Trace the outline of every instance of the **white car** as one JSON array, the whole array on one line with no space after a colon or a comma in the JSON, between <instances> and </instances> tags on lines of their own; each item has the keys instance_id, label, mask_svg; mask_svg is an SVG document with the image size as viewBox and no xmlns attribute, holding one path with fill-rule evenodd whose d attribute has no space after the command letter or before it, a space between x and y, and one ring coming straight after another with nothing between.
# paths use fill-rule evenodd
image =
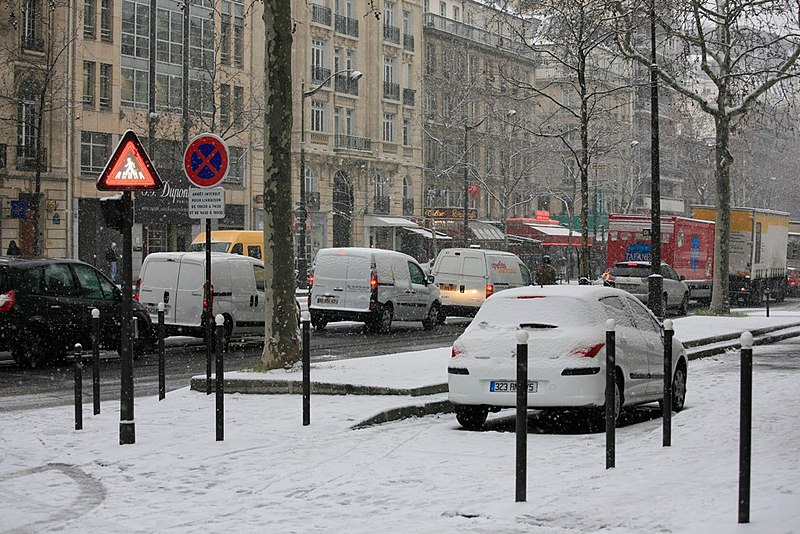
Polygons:
<instances>
[{"instance_id":1,"label":"white car","mask_svg":"<svg viewBox=\"0 0 800 534\"><path fill-rule=\"evenodd\" d=\"M604 276L606 285L624 290L632 294L646 305L649 299L649 277L651 273L651 263L644 261L623 261L615 264ZM683 281L685 277L678 275L675 270L666 263L661 263L661 269L663 294L664 310L675 309L679 315L686 315L688 310L690 291L688 285Z\"/></svg>"},{"instance_id":2,"label":"white car","mask_svg":"<svg viewBox=\"0 0 800 534\"><path fill-rule=\"evenodd\" d=\"M617 416L622 407L663 400L663 329L655 316L639 301L626 292L610 287L584 286L531 286L506 290L488 298L463 334L454 342L448 370L449 399L454 406L458 422L467 429L479 429L485 422L488 412L516 406L516 330L523 329L528 332L528 407L536 409L588 409L599 417L605 404L606 321L615 319L617 390L615 411ZM683 409L686 390L687 359L683 345L673 336L673 411Z\"/></svg>"}]
</instances>

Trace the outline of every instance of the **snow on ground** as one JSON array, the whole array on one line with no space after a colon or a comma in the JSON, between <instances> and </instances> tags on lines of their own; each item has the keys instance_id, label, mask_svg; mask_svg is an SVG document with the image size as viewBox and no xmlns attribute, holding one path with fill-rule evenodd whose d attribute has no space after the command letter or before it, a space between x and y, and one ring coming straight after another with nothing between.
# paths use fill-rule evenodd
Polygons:
<instances>
[{"instance_id":1,"label":"snow on ground","mask_svg":"<svg viewBox=\"0 0 800 534\"><path fill-rule=\"evenodd\" d=\"M234 530L240 532L468 532L539 533L744 532L777 533L800 532L800 459L796 453L800 435L800 340L755 348L751 525L737 525L739 393L738 352L690 362L686 410L673 417L672 447L662 448L661 418L653 418L617 429L616 469L606 470L604 433L566 434L547 424L528 436L528 502L514 503L515 438L511 411L493 415L487 432L461 431L450 413L353 430L349 427L387 408L419 402L418 398L355 396L312 396L311 426L302 427L300 395L228 395L225 400L225 442L214 442L214 397L184 389L169 393L166 400L136 398L136 445L118 446L119 403L104 402L101 416L92 416L90 404L84 407L84 431L74 431L72 406L0 414L0 532L181 532ZM691 318L676 320L676 332L702 332L701 338L730 328L764 326L762 319L725 319ZM418 369L408 364L404 375L421 376ZM382 358L364 358L380 368Z\"/></svg>"}]
</instances>

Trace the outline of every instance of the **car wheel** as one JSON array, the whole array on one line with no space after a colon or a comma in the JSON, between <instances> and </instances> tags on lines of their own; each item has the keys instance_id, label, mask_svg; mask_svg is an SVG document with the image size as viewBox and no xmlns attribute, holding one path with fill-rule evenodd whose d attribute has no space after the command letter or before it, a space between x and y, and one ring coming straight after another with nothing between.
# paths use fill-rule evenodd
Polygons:
<instances>
[{"instance_id":1,"label":"car wheel","mask_svg":"<svg viewBox=\"0 0 800 534\"><path fill-rule=\"evenodd\" d=\"M679 310L679 315L684 316L688 314L689 300L689 295L687 292L683 297Z\"/></svg>"},{"instance_id":2,"label":"car wheel","mask_svg":"<svg viewBox=\"0 0 800 534\"><path fill-rule=\"evenodd\" d=\"M440 306L438 317L438 321L440 325L445 323L445 321L447 317L447 313L443 310L442 310Z\"/></svg>"},{"instance_id":3,"label":"car wheel","mask_svg":"<svg viewBox=\"0 0 800 534\"><path fill-rule=\"evenodd\" d=\"M312 321L314 328L318 331L324 331L327 325L327 320L320 318L315 319L317 320Z\"/></svg>"},{"instance_id":4,"label":"car wheel","mask_svg":"<svg viewBox=\"0 0 800 534\"><path fill-rule=\"evenodd\" d=\"M20 367L34 369L42 367L46 362L49 353L51 349L50 343L45 332L42 331L42 327L25 329L21 336L17 338L15 344L17 348L12 349L12 356L15 361Z\"/></svg>"},{"instance_id":5,"label":"car wheel","mask_svg":"<svg viewBox=\"0 0 800 534\"><path fill-rule=\"evenodd\" d=\"M680 412L683 408L685 403L686 389L687 375L685 367L681 364L679 364L673 377L672 390L672 410L675 412Z\"/></svg>"},{"instance_id":6,"label":"car wheel","mask_svg":"<svg viewBox=\"0 0 800 534\"><path fill-rule=\"evenodd\" d=\"M391 304L387 304L382 307L376 325L376 330L380 333L388 333L391 331L391 327L393 316L393 310Z\"/></svg>"},{"instance_id":7,"label":"car wheel","mask_svg":"<svg viewBox=\"0 0 800 534\"><path fill-rule=\"evenodd\" d=\"M439 307L438 303L433 303L430 308L426 318L422 322L423 328L426 330L434 330L439 323Z\"/></svg>"},{"instance_id":8,"label":"car wheel","mask_svg":"<svg viewBox=\"0 0 800 534\"><path fill-rule=\"evenodd\" d=\"M468 430L480 430L487 419L488 413L488 408L481 406L457 405L455 408L456 419L461 426Z\"/></svg>"}]
</instances>

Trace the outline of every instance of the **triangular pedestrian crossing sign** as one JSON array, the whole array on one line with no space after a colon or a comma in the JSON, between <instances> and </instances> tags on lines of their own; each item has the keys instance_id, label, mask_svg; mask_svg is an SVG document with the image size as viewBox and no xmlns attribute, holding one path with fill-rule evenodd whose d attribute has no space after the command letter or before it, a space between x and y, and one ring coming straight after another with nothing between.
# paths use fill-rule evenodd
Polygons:
<instances>
[{"instance_id":1,"label":"triangular pedestrian crossing sign","mask_svg":"<svg viewBox=\"0 0 800 534\"><path fill-rule=\"evenodd\" d=\"M138 137L133 130L127 130L121 139L115 150L98 179L96 186L98 190L108 191L159 190L162 186L162 182L155 168L146 153Z\"/></svg>"}]
</instances>

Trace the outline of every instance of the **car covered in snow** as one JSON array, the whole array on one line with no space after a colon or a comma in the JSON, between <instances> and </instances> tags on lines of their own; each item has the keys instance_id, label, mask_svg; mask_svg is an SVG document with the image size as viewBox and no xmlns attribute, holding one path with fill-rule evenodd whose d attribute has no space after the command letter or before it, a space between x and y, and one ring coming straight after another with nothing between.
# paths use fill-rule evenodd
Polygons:
<instances>
[{"instance_id":1,"label":"car covered in snow","mask_svg":"<svg viewBox=\"0 0 800 534\"><path fill-rule=\"evenodd\" d=\"M449 399L454 406L457 420L466 429L480 429L489 413L516 406L516 333L520 328L528 332L528 407L532 409L581 409L600 418L605 409L606 325L608 319L615 319L616 352L615 365L617 390L615 412L617 416L623 407L663 400L663 328L655 316L637 299L625 291L597 285L568 286L530 286L503 291L488 298L470 324L452 346L452 356L448 368ZM686 390L687 358L683 344L673 336L672 405L674 412L683 409Z\"/></svg>"}]
</instances>

